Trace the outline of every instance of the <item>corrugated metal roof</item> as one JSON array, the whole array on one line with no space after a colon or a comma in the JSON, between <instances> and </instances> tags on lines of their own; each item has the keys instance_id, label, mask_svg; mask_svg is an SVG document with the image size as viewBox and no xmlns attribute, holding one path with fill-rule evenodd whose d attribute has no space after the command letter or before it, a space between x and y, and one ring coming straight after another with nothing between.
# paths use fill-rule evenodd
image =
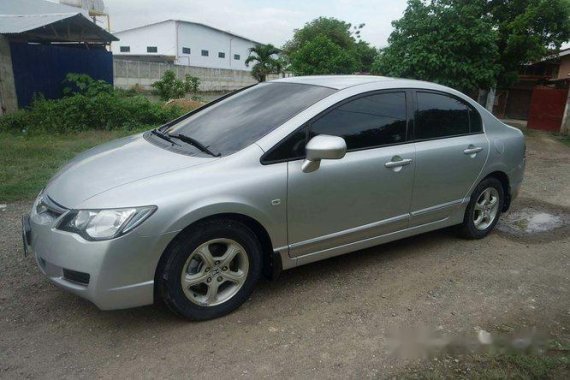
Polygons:
<instances>
[{"instance_id":1,"label":"corrugated metal roof","mask_svg":"<svg viewBox=\"0 0 570 380\"><path fill-rule=\"evenodd\" d=\"M107 41L118 40L114 36L93 23L83 15L81 9L54 3L43 0L0 0L0 34L20 34L28 32L35 31L35 38L42 39L38 34L42 32L40 28L57 23L68 23L76 28L80 28L89 35L91 40L96 36L102 41ZM58 41L57 36L49 36L48 40ZM61 41L69 41L68 35Z\"/></svg>"}]
</instances>

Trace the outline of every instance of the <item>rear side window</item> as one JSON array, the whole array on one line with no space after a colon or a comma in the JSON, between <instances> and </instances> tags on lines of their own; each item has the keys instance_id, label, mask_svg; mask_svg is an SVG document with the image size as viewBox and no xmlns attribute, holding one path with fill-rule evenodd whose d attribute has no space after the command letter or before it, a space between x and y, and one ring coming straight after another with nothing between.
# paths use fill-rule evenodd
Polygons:
<instances>
[{"instance_id":1,"label":"rear side window","mask_svg":"<svg viewBox=\"0 0 570 380\"><path fill-rule=\"evenodd\" d=\"M464 103L452 97L440 94L424 92L417 92L417 103L415 137L420 140L454 136L466 134L470 133L470 108ZM478 114L472 116L480 118Z\"/></svg>"},{"instance_id":2,"label":"rear side window","mask_svg":"<svg viewBox=\"0 0 570 380\"><path fill-rule=\"evenodd\" d=\"M356 150L400 143L404 142L406 138L407 115L406 110L406 92L391 92L361 97L343 104L329 112L314 122L310 128L309 139L317 135L324 134L344 137L348 150Z\"/></svg>"},{"instance_id":3,"label":"rear side window","mask_svg":"<svg viewBox=\"0 0 570 380\"><path fill-rule=\"evenodd\" d=\"M482 122L481 117L479 113L474 107L470 106L469 106L470 128L470 132L473 133L479 133L483 132L482 126Z\"/></svg>"}]
</instances>

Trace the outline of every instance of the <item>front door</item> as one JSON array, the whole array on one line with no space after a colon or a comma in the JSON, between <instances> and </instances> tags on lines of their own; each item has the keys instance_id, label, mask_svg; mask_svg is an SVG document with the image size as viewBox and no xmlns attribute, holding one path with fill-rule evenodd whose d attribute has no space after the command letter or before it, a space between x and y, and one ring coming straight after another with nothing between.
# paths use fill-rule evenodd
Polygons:
<instances>
[{"instance_id":1,"label":"front door","mask_svg":"<svg viewBox=\"0 0 570 380\"><path fill-rule=\"evenodd\" d=\"M308 125L310 138L320 134L339 136L345 139L348 150L346 156L339 160L323 160L318 170L307 174L301 170L302 160L291 161L288 165L288 235L291 256L298 256L321 251L407 228L409 221L409 212L415 165L415 148L413 143L407 144L407 135L408 114L406 104L406 94L403 90L365 95L346 101L334 107Z\"/></svg>"}]
</instances>

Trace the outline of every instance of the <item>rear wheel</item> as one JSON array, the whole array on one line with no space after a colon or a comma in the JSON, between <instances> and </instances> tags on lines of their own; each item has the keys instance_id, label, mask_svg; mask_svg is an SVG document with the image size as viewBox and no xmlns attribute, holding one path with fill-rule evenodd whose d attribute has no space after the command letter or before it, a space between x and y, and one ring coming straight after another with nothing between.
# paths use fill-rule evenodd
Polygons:
<instances>
[{"instance_id":1,"label":"rear wheel","mask_svg":"<svg viewBox=\"0 0 570 380\"><path fill-rule=\"evenodd\" d=\"M161 297L169 308L181 316L195 320L204 320L220 317L234 310L247 300L260 276L262 265L261 255L263 250L255 234L246 226L239 222L231 220L217 220L200 223L179 235L168 248L166 259L159 276L159 288Z\"/></svg>"},{"instance_id":2,"label":"rear wheel","mask_svg":"<svg viewBox=\"0 0 570 380\"><path fill-rule=\"evenodd\" d=\"M488 235L495 226L498 221L504 202L504 194L503 187L500 181L495 178L486 178L475 188L465 213L464 220L459 229L460 234L466 238L475 239L479 239Z\"/></svg>"}]
</instances>

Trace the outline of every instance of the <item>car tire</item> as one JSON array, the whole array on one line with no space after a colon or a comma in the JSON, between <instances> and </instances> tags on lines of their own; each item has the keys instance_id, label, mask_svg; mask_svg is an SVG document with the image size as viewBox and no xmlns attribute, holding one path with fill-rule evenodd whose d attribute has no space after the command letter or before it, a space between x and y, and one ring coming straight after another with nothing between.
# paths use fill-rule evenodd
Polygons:
<instances>
[{"instance_id":1,"label":"car tire","mask_svg":"<svg viewBox=\"0 0 570 380\"><path fill-rule=\"evenodd\" d=\"M254 232L244 224L236 220L218 219L199 223L184 231L176 237L166 250L164 263L160 266L157 278L160 297L173 312L185 318L197 321L218 318L235 310L249 298L262 272L262 247ZM236 251L235 256L229 264L224 262Z\"/></svg>"},{"instance_id":2,"label":"car tire","mask_svg":"<svg viewBox=\"0 0 570 380\"><path fill-rule=\"evenodd\" d=\"M468 239L480 239L485 237L493 230L499 219L504 203L504 192L502 184L497 178L489 177L480 182L473 192L469 203L466 210L463 222L458 229L459 235Z\"/></svg>"}]
</instances>

